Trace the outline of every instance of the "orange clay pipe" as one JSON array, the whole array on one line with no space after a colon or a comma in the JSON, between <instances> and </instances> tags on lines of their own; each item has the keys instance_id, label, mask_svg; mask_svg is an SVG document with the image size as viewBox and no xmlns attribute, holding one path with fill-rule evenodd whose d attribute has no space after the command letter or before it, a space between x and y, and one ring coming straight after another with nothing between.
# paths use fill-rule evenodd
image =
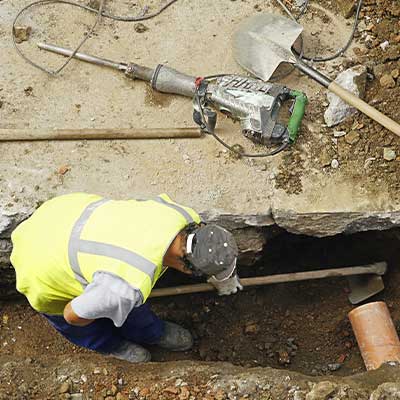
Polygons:
<instances>
[{"instance_id":1,"label":"orange clay pipe","mask_svg":"<svg viewBox=\"0 0 400 400\"><path fill-rule=\"evenodd\" d=\"M400 342L388 309L385 302L373 302L358 307L352 310L348 315L364 361L367 370L373 370L379 368L383 363L391 361L400 362Z\"/></svg>"}]
</instances>

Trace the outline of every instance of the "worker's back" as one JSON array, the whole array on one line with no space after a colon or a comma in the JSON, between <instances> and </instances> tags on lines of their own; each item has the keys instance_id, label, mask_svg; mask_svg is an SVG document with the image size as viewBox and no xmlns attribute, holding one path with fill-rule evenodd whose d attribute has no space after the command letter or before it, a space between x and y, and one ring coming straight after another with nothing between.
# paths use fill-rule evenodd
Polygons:
<instances>
[{"instance_id":1,"label":"worker's back","mask_svg":"<svg viewBox=\"0 0 400 400\"><path fill-rule=\"evenodd\" d=\"M119 276L141 290L144 298L148 296L161 271L163 257L174 237L190 222L199 222L199 217L193 210L173 203L166 195L150 201L124 200L120 201L103 199L99 196L81 193L68 194L46 202L26 221L21 224L12 234L13 248L11 260L17 274L17 289L27 297L32 307L41 312L52 314L61 314L65 305L73 298L81 294L85 285L91 281L94 274L97 270L110 272Z\"/></svg>"},{"instance_id":2,"label":"worker's back","mask_svg":"<svg viewBox=\"0 0 400 400\"><path fill-rule=\"evenodd\" d=\"M11 261L16 271L17 285L18 291L26 295L33 308L51 313L62 308L69 300L82 292L82 288L79 282L74 279L73 270L69 267L68 252L69 237L74 224L78 219L82 210L89 204L100 198L99 196L80 193L75 193L70 195L60 196L46 202L34 212L32 216L17 227L12 235L13 249ZM46 311L46 304L52 304Z\"/></svg>"}]
</instances>

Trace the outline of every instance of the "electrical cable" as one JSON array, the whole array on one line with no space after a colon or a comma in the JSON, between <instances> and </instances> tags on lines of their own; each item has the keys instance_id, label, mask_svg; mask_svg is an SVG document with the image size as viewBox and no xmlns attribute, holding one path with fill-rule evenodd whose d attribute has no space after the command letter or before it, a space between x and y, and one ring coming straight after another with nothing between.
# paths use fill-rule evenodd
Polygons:
<instances>
[{"instance_id":1,"label":"electrical cable","mask_svg":"<svg viewBox=\"0 0 400 400\"><path fill-rule=\"evenodd\" d=\"M345 45L334 53L333 55L324 57L311 57L304 55L303 50L303 40L301 43L301 50L299 54L294 48L293 50L298 57L301 62L303 60L313 62L324 62L333 60L343 55L348 49L353 41L354 37L358 24L360 12L363 4L363 0L359 0L357 6L356 13L353 25L352 31ZM297 22L299 18L303 15L309 3L309 0L306 1L298 17L294 17L290 10L287 8L281 0L275 0L284 10L290 18Z\"/></svg>"},{"instance_id":2,"label":"electrical cable","mask_svg":"<svg viewBox=\"0 0 400 400\"><path fill-rule=\"evenodd\" d=\"M12 39L14 47L19 55L27 62L31 65L49 74L54 76L63 70L79 50L82 46L89 38L93 33L101 18L101 14L104 6L105 0L101 0L99 8L97 11L97 15L96 19L94 23L85 37L81 41L64 63L56 70L51 70L38 64L34 62L23 53L17 45L15 38L15 26L17 21L21 14L31 7L39 5L43 5L56 3L63 4L76 5L68 0L39 0L29 4L21 10L16 16L12 24Z\"/></svg>"},{"instance_id":3,"label":"electrical cable","mask_svg":"<svg viewBox=\"0 0 400 400\"><path fill-rule=\"evenodd\" d=\"M56 75L63 70L83 45L90 37L93 33L101 18L104 17L119 21L131 22L138 21L147 20L159 15L166 9L178 0L170 0L156 11L150 14L135 16L120 16L109 14L103 10L105 2L105 0L101 0L100 4L98 9L87 6L68 0L38 0L29 4L20 10L14 19L12 25L12 39L14 47L19 55L27 62L31 65L51 75ZM45 5L47 4L65 4L80 8L97 14L96 20L86 35L63 64L56 70L50 70L34 62L21 51L15 40L15 28L18 18L27 10L32 7L39 5Z\"/></svg>"}]
</instances>

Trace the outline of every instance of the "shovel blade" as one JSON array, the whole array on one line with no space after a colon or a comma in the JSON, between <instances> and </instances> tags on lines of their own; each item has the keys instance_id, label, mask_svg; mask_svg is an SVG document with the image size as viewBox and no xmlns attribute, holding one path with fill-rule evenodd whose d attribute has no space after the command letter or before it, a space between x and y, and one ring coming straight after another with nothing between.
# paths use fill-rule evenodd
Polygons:
<instances>
[{"instance_id":1,"label":"shovel blade","mask_svg":"<svg viewBox=\"0 0 400 400\"><path fill-rule=\"evenodd\" d=\"M233 46L234 56L236 60L241 66L252 74L263 80L267 81L282 62L296 63L296 59L293 54L291 49L294 43L301 33L304 28L294 21L277 14L266 13L264 14L258 14L243 21L234 35L233 40Z\"/></svg>"},{"instance_id":2,"label":"shovel blade","mask_svg":"<svg viewBox=\"0 0 400 400\"><path fill-rule=\"evenodd\" d=\"M384 285L382 277L374 274L372 275L361 275L349 277L347 278L349 283L350 293L348 297L350 302L354 305L360 303L365 300L371 297L380 292L384 289Z\"/></svg>"}]
</instances>

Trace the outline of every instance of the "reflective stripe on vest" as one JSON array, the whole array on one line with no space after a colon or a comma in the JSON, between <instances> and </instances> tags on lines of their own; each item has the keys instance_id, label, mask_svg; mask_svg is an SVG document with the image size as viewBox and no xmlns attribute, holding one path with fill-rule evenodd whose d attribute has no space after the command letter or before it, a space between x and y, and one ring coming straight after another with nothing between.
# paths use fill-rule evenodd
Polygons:
<instances>
[{"instance_id":1,"label":"reflective stripe on vest","mask_svg":"<svg viewBox=\"0 0 400 400\"><path fill-rule=\"evenodd\" d=\"M164 199L158 196L157 196L154 200L171 208L177 211L185 218L188 223L188 224L194 222L194 221L191 215L183 208L176 204L173 204L168 202Z\"/></svg>"},{"instance_id":2,"label":"reflective stripe on vest","mask_svg":"<svg viewBox=\"0 0 400 400\"><path fill-rule=\"evenodd\" d=\"M97 208L110 201L107 199L102 199L90 204L86 207L73 227L70 238L68 248L68 253L69 261L75 277L81 284L84 289L87 286L88 282L83 275L79 264L78 255L79 252L95 255L108 257L119 260L133 267L138 269L149 276L151 282L153 282L155 273L157 266L147 259L136 253L118 246L104 243L81 239L80 237L86 223ZM190 223L194 221L190 214L183 208L175 204L170 203L160 197L153 199L161 204L165 205L177 211Z\"/></svg>"}]
</instances>

